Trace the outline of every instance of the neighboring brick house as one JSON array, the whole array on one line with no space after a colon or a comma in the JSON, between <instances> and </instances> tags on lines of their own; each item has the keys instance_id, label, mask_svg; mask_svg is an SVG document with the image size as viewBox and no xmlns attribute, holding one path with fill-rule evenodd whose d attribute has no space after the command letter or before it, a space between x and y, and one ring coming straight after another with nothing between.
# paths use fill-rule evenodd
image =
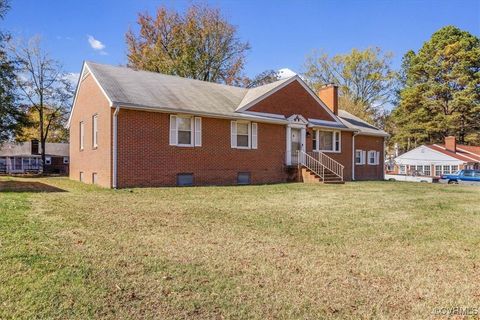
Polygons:
<instances>
[{"instance_id":1,"label":"neighboring brick house","mask_svg":"<svg viewBox=\"0 0 480 320\"><path fill-rule=\"evenodd\" d=\"M70 137L70 178L107 187L119 188L141 186L218 185L274 183L307 178L304 171L300 175L297 168L303 168L317 180L342 180L383 179L384 139L388 134L338 108L337 88L331 85L321 89L318 96L297 76L255 88L248 89L125 68L86 62L83 66L69 121Z\"/></svg>"},{"instance_id":2,"label":"neighboring brick house","mask_svg":"<svg viewBox=\"0 0 480 320\"><path fill-rule=\"evenodd\" d=\"M46 157L45 158L45 162L42 166L40 145L38 140L32 140L31 142L13 143L6 143L0 146L0 173L9 174L40 173L68 175L69 165L69 146L65 143L46 143L45 148Z\"/></svg>"},{"instance_id":3,"label":"neighboring brick house","mask_svg":"<svg viewBox=\"0 0 480 320\"><path fill-rule=\"evenodd\" d=\"M411 175L422 175L435 177L439 177L443 174L448 174L453 173L461 169L480 169L480 146L470 146L457 144L454 136L445 137L445 144L423 145L413 149L395 158L393 162L393 167L390 171L394 174Z\"/></svg>"}]
</instances>

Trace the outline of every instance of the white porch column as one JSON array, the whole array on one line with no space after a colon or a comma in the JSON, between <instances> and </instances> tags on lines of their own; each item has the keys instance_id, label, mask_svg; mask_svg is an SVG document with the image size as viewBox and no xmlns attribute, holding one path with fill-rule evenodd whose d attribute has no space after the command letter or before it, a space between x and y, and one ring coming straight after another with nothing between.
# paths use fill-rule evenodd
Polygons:
<instances>
[{"instance_id":1,"label":"white porch column","mask_svg":"<svg viewBox=\"0 0 480 320\"><path fill-rule=\"evenodd\" d=\"M286 131L286 165L291 165L291 127L288 125L287 124Z\"/></svg>"},{"instance_id":2,"label":"white porch column","mask_svg":"<svg viewBox=\"0 0 480 320\"><path fill-rule=\"evenodd\" d=\"M301 129L301 150L302 152L306 152L306 129L307 128L303 127Z\"/></svg>"}]
</instances>

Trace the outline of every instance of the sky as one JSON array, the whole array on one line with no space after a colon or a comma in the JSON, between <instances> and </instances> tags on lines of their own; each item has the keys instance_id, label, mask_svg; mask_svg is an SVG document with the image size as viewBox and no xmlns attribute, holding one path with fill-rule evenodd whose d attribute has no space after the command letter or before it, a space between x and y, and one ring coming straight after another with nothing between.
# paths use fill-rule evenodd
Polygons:
<instances>
[{"instance_id":1,"label":"sky","mask_svg":"<svg viewBox=\"0 0 480 320\"><path fill-rule=\"evenodd\" d=\"M394 54L393 67L398 68L403 54L410 49L417 50L428 40L433 32L446 25L454 25L480 37L480 0L371 0L269 1L251 0L225 1L214 0L201 2L220 8L227 20L238 28L239 37L251 45L244 72L251 77L265 70L287 68L302 73L305 57L314 50L321 50L331 55L348 52L353 48L379 47L383 50ZM10 0L11 9L0 26L4 30L8 30L14 37L26 39L40 34L44 48L54 57L61 62L66 72L78 73L84 60L117 65L127 63L126 53L125 34L130 27L135 31L138 12L155 12L156 7L163 6L183 12L190 4L199 2L184 1L122 0L60 0Z\"/></svg>"}]
</instances>

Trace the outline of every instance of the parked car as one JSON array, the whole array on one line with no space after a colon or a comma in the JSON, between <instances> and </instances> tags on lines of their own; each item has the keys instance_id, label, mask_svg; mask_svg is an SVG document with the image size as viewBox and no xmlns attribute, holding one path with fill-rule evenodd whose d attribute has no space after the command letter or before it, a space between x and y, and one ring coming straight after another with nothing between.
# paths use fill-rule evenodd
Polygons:
<instances>
[{"instance_id":1,"label":"parked car","mask_svg":"<svg viewBox=\"0 0 480 320\"><path fill-rule=\"evenodd\" d=\"M440 183L457 184L464 184L479 185L480 187L480 170L461 170L453 174L446 174L441 176L439 181Z\"/></svg>"},{"instance_id":2,"label":"parked car","mask_svg":"<svg viewBox=\"0 0 480 320\"><path fill-rule=\"evenodd\" d=\"M389 174L385 174L385 180L392 181L402 181L413 182L417 182L432 183L437 181L434 177L426 176L415 175Z\"/></svg>"}]
</instances>

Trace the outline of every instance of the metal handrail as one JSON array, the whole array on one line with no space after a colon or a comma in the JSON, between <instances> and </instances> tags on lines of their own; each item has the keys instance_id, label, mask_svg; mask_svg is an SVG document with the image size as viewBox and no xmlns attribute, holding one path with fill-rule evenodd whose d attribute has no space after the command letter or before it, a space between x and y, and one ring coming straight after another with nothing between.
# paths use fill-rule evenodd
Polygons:
<instances>
[{"instance_id":1,"label":"metal handrail","mask_svg":"<svg viewBox=\"0 0 480 320\"><path fill-rule=\"evenodd\" d=\"M327 169L339 177L340 177L343 182L343 180L344 166L335 160L324 153L320 151L313 152L318 154L318 160L323 164L324 164Z\"/></svg>"},{"instance_id":2,"label":"metal handrail","mask_svg":"<svg viewBox=\"0 0 480 320\"><path fill-rule=\"evenodd\" d=\"M306 167L318 176L323 180L325 176L325 169L331 172L337 176L343 181L344 166L330 157L321 152L313 152L307 153L303 151L299 150L297 151L298 163ZM315 154L318 154L318 157L315 157Z\"/></svg>"},{"instance_id":3,"label":"metal handrail","mask_svg":"<svg viewBox=\"0 0 480 320\"><path fill-rule=\"evenodd\" d=\"M306 167L307 168L323 180L324 180L325 172L325 166L316 159L311 155L300 150L297 150L298 162L300 164Z\"/></svg>"}]
</instances>

